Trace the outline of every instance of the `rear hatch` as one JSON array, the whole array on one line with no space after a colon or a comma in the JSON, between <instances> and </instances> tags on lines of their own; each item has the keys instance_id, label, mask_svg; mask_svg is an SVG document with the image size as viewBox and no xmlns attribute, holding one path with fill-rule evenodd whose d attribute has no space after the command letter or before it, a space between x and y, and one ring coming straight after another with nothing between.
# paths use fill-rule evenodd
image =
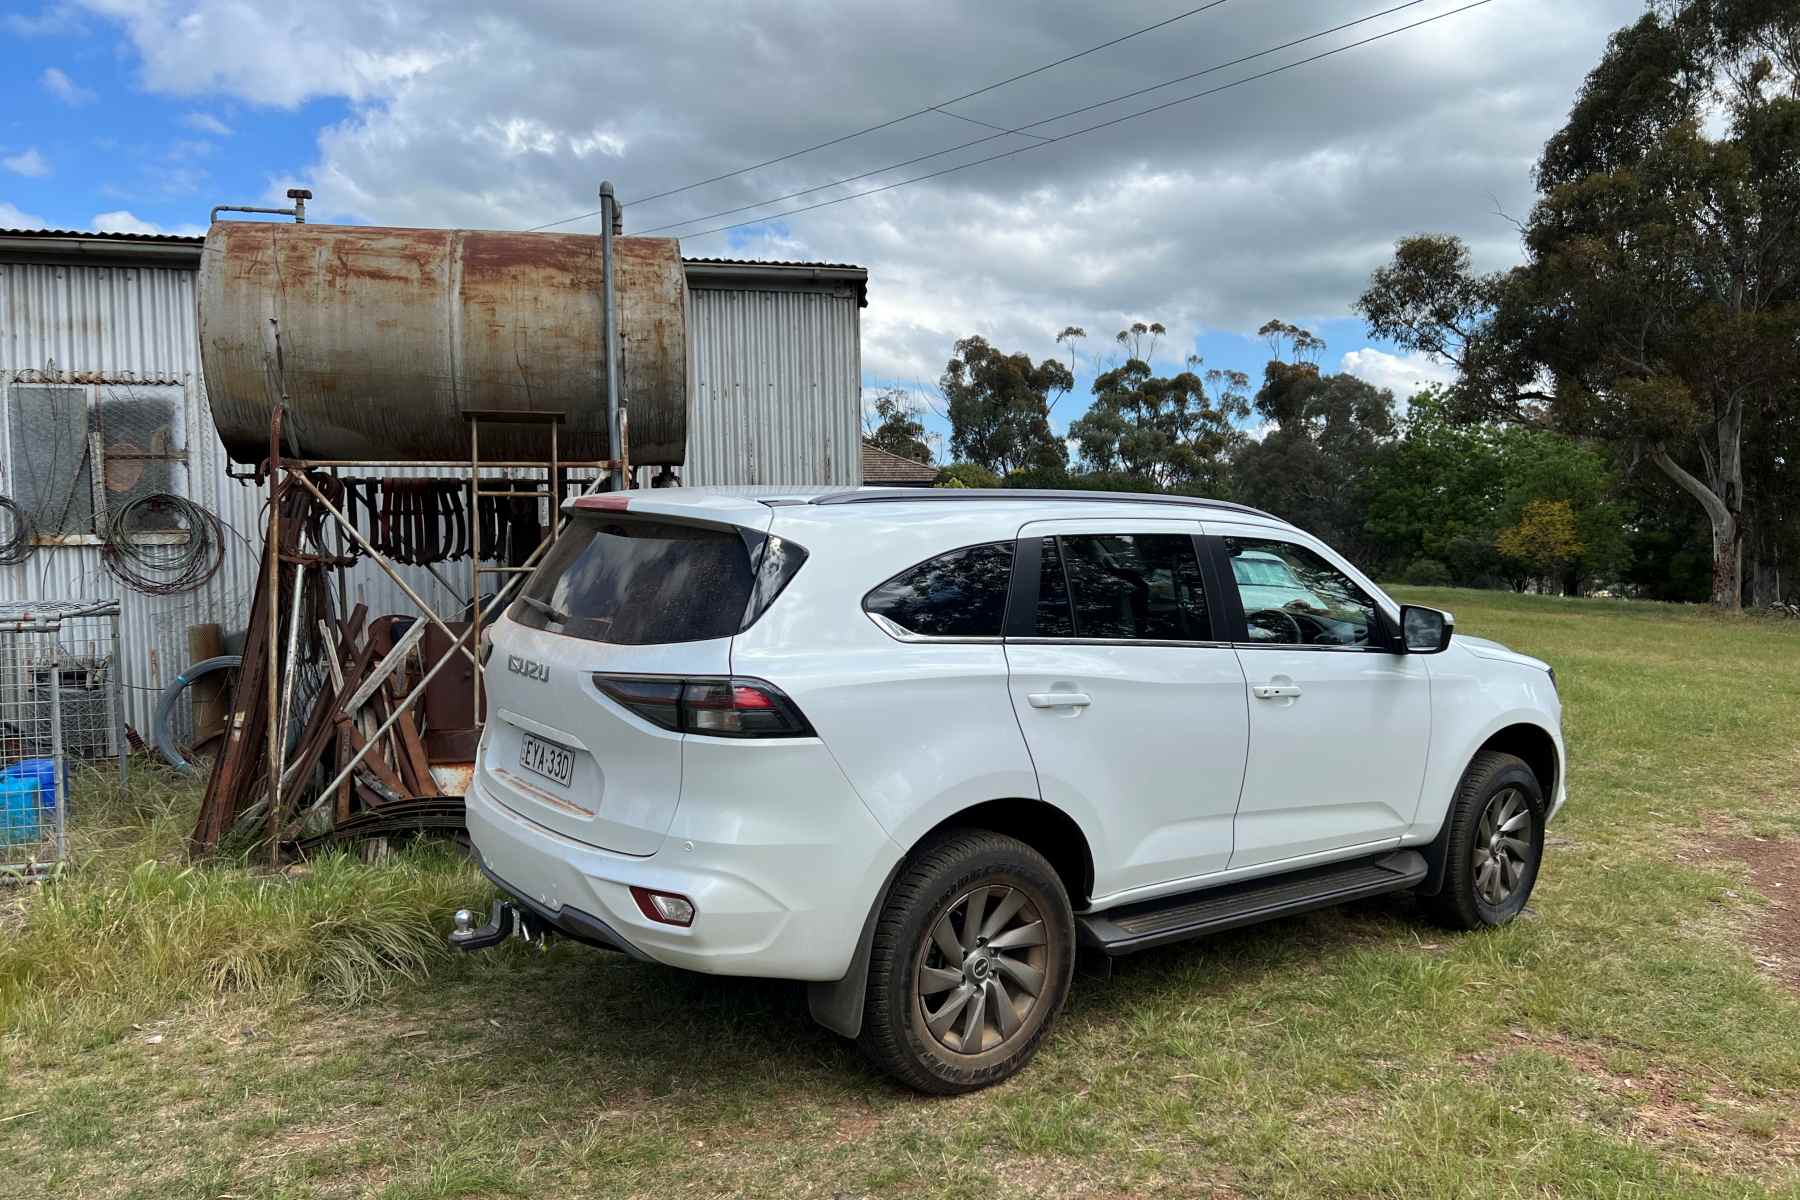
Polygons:
<instances>
[{"instance_id":1,"label":"rear hatch","mask_svg":"<svg viewBox=\"0 0 1800 1200\"><path fill-rule=\"evenodd\" d=\"M680 680L729 677L732 638L752 616L771 512L757 503L730 510L731 520L709 511L705 520L664 512L626 512L627 496L595 498L608 506L580 508L493 633L493 651L484 669L489 717L478 763L484 786L499 802L539 825L587 844L633 855L655 854L670 826L680 794L683 734L662 722L654 705L628 706L617 698L623 688L652 696Z\"/></svg>"}]
</instances>

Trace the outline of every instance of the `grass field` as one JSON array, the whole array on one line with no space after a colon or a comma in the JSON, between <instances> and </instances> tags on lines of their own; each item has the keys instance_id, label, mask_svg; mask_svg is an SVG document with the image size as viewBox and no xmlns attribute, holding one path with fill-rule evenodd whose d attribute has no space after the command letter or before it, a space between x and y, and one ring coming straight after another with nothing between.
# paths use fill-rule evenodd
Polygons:
<instances>
[{"instance_id":1,"label":"grass field","mask_svg":"<svg viewBox=\"0 0 1800 1200\"><path fill-rule=\"evenodd\" d=\"M1700 1196L1800 1195L1800 995L1788 981L1800 900L1742 862L1793 863L1800 840L1800 626L1655 605L1405 590L1458 612L1459 626L1553 661L1567 706L1571 802L1552 832L1543 879L1525 919L1488 935L1448 936L1417 921L1403 898L1325 913L1134 957L1108 980L1080 976L1057 1031L1033 1067L1007 1086L956 1100L926 1100L896 1089L864 1067L851 1046L811 1024L797 987L693 977L569 945L450 960L437 943L451 908L486 894L467 864L441 852L409 851L378 867L338 858L278 876L180 862L192 793L156 781L81 823L81 862L63 883L0 899L0 1174L18 1194L95 1197L508 1196Z\"/></svg>"}]
</instances>

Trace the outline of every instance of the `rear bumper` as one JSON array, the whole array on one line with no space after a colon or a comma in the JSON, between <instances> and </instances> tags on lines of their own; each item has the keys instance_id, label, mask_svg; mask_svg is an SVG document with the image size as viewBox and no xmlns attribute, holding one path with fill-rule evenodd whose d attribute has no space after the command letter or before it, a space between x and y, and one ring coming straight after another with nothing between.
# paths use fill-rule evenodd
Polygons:
<instances>
[{"instance_id":1,"label":"rear bumper","mask_svg":"<svg viewBox=\"0 0 1800 1200\"><path fill-rule=\"evenodd\" d=\"M532 822L497 802L477 777L466 798L468 830L489 878L548 924L584 942L619 949L645 959L702 973L822 981L839 979L847 970L874 896L900 852L853 793L813 805L794 795L737 795L735 805L717 808L684 799L667 839L658 853L645 857L617 854L576 841ZM662 924L645 917L628 889L635 886L687 896L698 912L688 928Z\"/></svg>"},{"instance_id":2,"label":"rear bumper","mask_svg":"<svg viewBox=\"0 0 1800 1200\"><path fill-rule=\"evenodd\" d=\"M522 891L499 876L483 862L478 863L483 874L522 909L528 911L538 924L579 942L598 948L618 951L641 961L653 961L602 920L571 905L566 905L559 910L552 910L528 898Z\"/></svg>"}]
</instances>

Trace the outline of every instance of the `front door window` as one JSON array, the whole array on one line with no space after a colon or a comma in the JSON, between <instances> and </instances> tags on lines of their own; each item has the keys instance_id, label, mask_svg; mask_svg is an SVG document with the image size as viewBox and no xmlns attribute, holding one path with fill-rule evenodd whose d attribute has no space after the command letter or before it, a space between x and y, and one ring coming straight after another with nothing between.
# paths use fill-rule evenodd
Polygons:
<instances>
[{"instance_id":1,"label":"front door window","mask_svg":"<svg viewBox=\"0 0 1800 1200\"><path fill-rule=\"evenodd\" d=\"M1369 644L1372 630L1378 629L1375 602L1352 581L1315 552L1294 543L1233 537L1224 539L1245 617L1248 640L1253 643L1355 647Z\"/></svg>"}]
</instances>

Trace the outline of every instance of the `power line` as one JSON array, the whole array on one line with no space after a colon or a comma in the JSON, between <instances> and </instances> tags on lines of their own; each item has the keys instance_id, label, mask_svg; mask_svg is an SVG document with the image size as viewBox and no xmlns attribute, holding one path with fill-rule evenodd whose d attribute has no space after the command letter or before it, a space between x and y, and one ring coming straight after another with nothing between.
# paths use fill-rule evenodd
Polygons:
<instances>
[{"instance_id":1,"label":"power line","mask_svg":"<svg viewBox=\"0 0 1800 1200\"><path fill-rule=\"evenodd\" d=\"M1231 0L1210 0L1205 3L1158 22L955 97L932 104L892 119L751 165L678 187L621 202L622 206L644 204L745 174L879 131L1012 84L1223 5ZM535 232L599 215L600 209L530 228L527 232ZM942 113L954 117L958 114Z\"/></svg>"},{"instance_id":2,"label":"power line","mask_svg":"<svg viewBox=\"0 0 1800 1200\"><path fill-rule=\"evenodd\" d=\"M685 236L695 238L784 218L937 178L976 166L1028 152L1213 95L1334 56L1489 4L1494 0L1475 0L1457 8L1234 81L1062 134L1052 138L917 176L782 212L716 227Z\"/></svg>"},{"instance_id":3,"label":"power line","mask_svg":"<svg viewBox=\"0 0 1800 1200\"><path fill-rule=\"evenodd\" d=\"M1029 132L1034 129L1131 99L1295 47L1421 4L1427 0L1407 0L1397 5L1318 32L1152 85L1073 109L1024 125L1011 128L993 125L956 114L946 114L999 132L842 178L784 194L638 231L640 235L654 234L786 201L909 166L1016 134L1047 143L1059 140L1057 136L1045 136Z\"/></svg>"}]
</instances>

